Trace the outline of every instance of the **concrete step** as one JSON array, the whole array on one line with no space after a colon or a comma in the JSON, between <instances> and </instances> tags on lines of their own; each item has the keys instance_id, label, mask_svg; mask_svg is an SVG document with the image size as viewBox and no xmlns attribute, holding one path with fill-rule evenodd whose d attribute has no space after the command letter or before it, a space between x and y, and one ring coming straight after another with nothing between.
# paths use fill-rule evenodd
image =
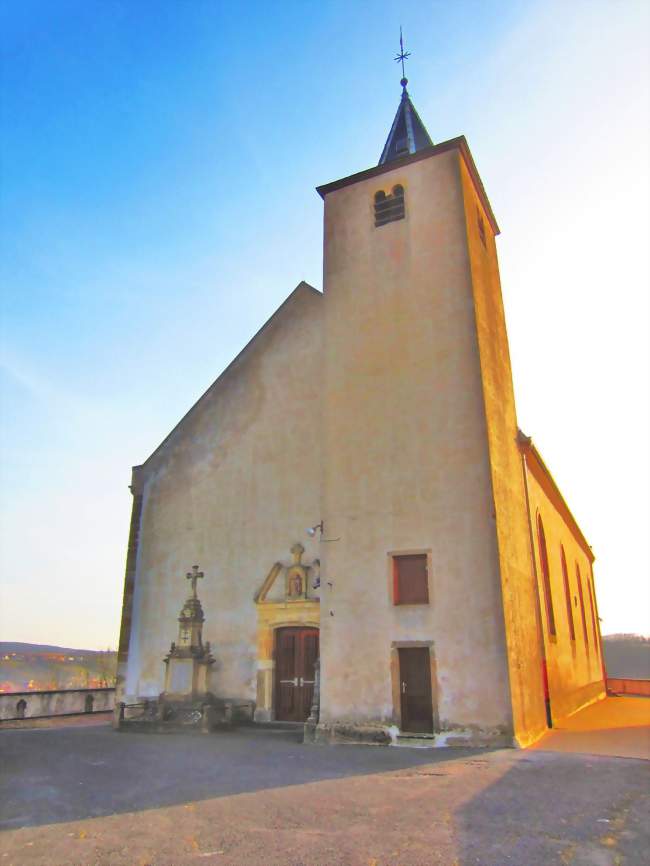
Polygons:
<instances>
[{"instance_id":1,"label":"concrete step","mask_svg":"<svg viewBox=\"0 0 650 866\"><path fill-rule=\"evenodd\" d=\"M394 745L402 747L421 748L434 748L436 745L436 734L420 733L408 733L404 732L397 735Z\"/></svg>"}]
</instances>

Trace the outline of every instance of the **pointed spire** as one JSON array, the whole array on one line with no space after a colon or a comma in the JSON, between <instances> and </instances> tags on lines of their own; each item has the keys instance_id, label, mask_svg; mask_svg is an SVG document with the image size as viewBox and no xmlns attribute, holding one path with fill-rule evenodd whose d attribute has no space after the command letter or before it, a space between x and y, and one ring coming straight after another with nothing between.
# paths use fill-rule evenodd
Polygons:
<instances>
[{"instance_id":1,"label":"pointed spire","mask_svg":"<svg viewBox=\"0 0 650 866\"><path fill-rule=\"evenodd\" d=\"M411 100L407 90L408 79L405 77L404 62L410 56L410 52L404 52L402 30L400 26L400 52L394 59L402 65L402 78L400 83L402 87L402 94L399 106L378 164L382 165L393 160L409 155L432 145L433 143Z\"/></svg>"}]
</instances>

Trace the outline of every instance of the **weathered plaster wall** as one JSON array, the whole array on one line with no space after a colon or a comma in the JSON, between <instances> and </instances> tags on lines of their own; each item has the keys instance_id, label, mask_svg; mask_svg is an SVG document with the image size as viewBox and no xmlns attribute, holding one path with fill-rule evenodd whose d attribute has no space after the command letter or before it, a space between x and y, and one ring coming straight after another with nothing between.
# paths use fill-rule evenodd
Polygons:
<instances>
[{"instance_id":1,"label":"weathered plaster wall","mask_svg":"<svg viewBox=\"0 0 650 866\"><path fill-rule=\"evenodd\" d=\"M318 556L318 542L305 537L305 528L317 522L319 513L322 295L302 283L138 472L136 494L143 494L126 675L125 700L157 695L163 688L163 658L177 634L177 616L189 589L183 575L196 563L206 575L197 588L206 616L203 637L212 643L216 662L211 678L211 688L218 696L256 699L257 609L253 599L275 561L291 562L290 546L297 541L304 543L308 563Z\"/></svg>"},{"instance_id":2,"label":"weathered plaster wall","mask_svg":"<svg viewBox=\"0 0 650 866\"><path fill-rule=\"evenodd\" d=\"M86 697L91 696L93 700L92 712L101 712L112 711L114 706L115 688L99 688L97 689L81 689L38 691L0 694L0 720L5 720L21 718L32 718L86 713ZM24 717L18 713L17 706L20 701L25 701Z\"/></svg>"},{"instance_id":3,"label":"weathered plaster wall","mask_svg":"<svg viewBox=\"0 0 650 866\"><path fill-rule=\"evenodd\" d=\"M456 150L449 150L327 192L325 201L324 298L325 304L324 451L322 507L325 529L322 550L323 595L321 600L322 664L321 721L393 722L397 714L391 687L391 646L411 641L432 641L440 726L511 729L512 723L490 471L462 191ZM430 605L393 606L389 589L389 553L416 549L431 552ZM405 188L406 218L375 229L372 202L378 190L390 191L398 182Z\"/></svg>"},{"instance_id":4,"label":"weathered plaster wall","mask_svg":"<svg viewBox=\"0 0 650 866\"><path fill-rule=\"evenodd\" d=\"M529 498L534 529L534 545L540 602L545 639L549 689L552 715L554 723L588 703L606 695L597 607L592 618L589 589L595 606L596 602L592 571L593 556L585 540L566 511L552 483L530 452L527 456ZM551 594L556 631L554 637L550 632L543 591L539 538L536 526L537 515L541 515L545 534L550 576ZM561 561L561 546L565 552L571 609L574 623L575 641L570 640L569 620ZM583 625L576 566L579 568L584 600L585 618Z\"/></svg>"},{"instance_id":5,"label":"weathered plaster wall","mask_svg":"<svg viewBox=\"0 0 650 866\"><path fill-rule=\"evenodd\" d=\"M483 392L489 449L501 578L501 589L507 643L510 686L515 734L520 746L535 741L546 729L542 664L542 647L531 555L530 536L521 459L517 444L517 425L507 333L501 291L495 238L488 214L482 203L464 160L459 159L464 200L467 240L470 259Z\"/></svg>"}]
</instances>

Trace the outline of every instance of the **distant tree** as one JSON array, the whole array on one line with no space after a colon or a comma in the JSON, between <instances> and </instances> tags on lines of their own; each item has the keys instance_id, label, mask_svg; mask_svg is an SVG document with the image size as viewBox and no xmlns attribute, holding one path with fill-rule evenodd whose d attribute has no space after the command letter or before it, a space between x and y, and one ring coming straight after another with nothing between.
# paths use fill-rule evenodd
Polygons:
<instances>
[{"instance_id":1,"label":"distant tree","mask_svg":"<svg viewBox=\"0 0 650 866\"><path fill-rule=\"evenodd\" d=\"M109 646L106 650L98 653L97 660L98 678L102 687L111 687L115 686L116 678L116 654Z\"/></svg>"},{"instance_id":2,"label":"distant tree","mask_svg":"<svg viewBox=\"0 0 650 866\"><path fill-rule=\"evenodd\" d=\"M53 667L46 688L48 690L59 690L63 687L61 678L59 670L55 667Z\"/></svg>"}]
</instances>

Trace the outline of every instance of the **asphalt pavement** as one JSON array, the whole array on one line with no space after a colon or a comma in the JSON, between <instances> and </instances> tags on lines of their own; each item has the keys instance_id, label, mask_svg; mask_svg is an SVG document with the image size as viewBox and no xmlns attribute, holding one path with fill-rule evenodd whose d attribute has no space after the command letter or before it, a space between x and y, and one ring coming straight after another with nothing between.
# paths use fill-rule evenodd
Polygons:
<instances>
[{"instance_id":1,"label":"asphalt pavement","mask_svg":"<svg viewBox=\"0 0 650 866\"><path fill-rule=\"evenodd\" d=\"M0 732L0 829L71 820L163 806L349 776L373 774L444 761L482 750L412 749L371 746L307 746L302 744L302 726L251 726L209 734L115 732L109 725L50 729L8 730Z\"/></svg>"}]
</instances>

